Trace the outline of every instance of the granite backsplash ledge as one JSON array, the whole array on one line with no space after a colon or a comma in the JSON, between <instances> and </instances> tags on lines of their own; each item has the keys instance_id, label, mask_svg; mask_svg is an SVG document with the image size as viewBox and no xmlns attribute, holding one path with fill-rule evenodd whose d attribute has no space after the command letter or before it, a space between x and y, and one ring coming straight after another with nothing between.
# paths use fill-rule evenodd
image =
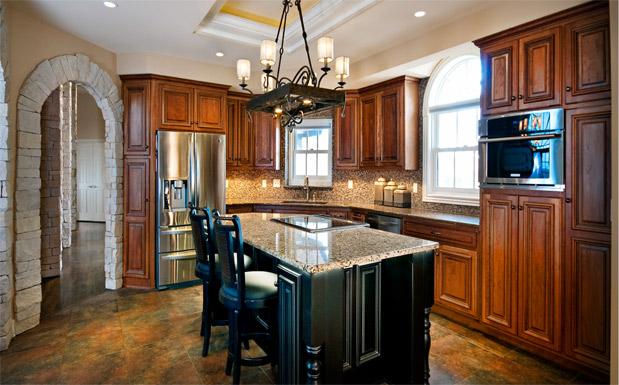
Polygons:
<instances>
[{"instance_id":1,"label":"granite backsplash ledge","mask_svg":"<svg viewBox=\"0 0 619 385\"><path fill-rule=\"evenodd\" d=\"M363 203L374 203L374 183L379 177L383 177L387 180L393 180L398 184L402 184L412 191L414 182L418 184L418 192L411 194L412 207L420 209L448 213L479 216L479 207L422 202L422 171L391 171L357 170L346 171L342 170L333 170L333 186L329 188L319 187L311 188L310 193L316 193L316 200L337 201L351 201ZM228 186L225 198L233 200L254 200L258 201L271 200L288 200L305 199L305 191L301 188L284 188L285 178L283 170L277 171L250 170L244 171L235 171L229 170L227 174ZM273 179L280 179L281 188L273 188ZM348 180L353 180L353 189L348 189ZM267 187L262 187L262 179L267 180Z\"/></svg>"}]
</instances>

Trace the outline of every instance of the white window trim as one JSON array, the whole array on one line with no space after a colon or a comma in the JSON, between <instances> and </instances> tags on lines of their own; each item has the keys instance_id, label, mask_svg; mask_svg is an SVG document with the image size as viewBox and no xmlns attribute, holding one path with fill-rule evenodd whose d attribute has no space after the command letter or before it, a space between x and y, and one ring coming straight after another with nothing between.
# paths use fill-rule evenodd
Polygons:
<instances>
[{"instance_id":1,"label":"white window trim","mask_svg":"<svg viewBox=\"0 0 619 385\"><path fill-rule=\"evenodd\" d=\"M475 106L479 107L480 99L473 101L471 100L433 107L429 107L430 96L438 76L446 67L451 65L453 61L465 56L479 56L479 52L470 52L449 58L440 63L435 69L427 84L424 95L423 118L423 181L422 202L450 204L466 206L474 206L479 207L479 189L465 189L455 192L451 189L446 190L436 186L434 179L436 175L436 163L433 155L431 151L434 138L430 131L433 124L434 113L453 108L462 108ZM433 170L432 174L427 170Z\"/></svg>"},{"instance_id":2,"label":"white window trim","mask_svg":"<svg viewBox=\"0 0 619 385\"><path fill-rule=\"evenodd\" d=\"M308 176L310 186L317 186L332 187L333 168L333 121L330 119L307 119L295 128L308 129L323 129L327 128L329 131L329 146L327 154L328 162L328 176ZM288 131L288 138L289 147L288 152L288 186L303 186L305 177L295 177L294 172L294 162L296 150L293 131Z\"/></svg>"}]
</instances>

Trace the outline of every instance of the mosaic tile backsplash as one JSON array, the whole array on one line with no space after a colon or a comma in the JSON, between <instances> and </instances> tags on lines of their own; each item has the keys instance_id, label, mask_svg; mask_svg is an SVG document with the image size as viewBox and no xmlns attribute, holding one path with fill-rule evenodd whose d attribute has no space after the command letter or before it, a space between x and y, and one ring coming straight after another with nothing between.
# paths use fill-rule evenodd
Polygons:
<instances>
[{"instance_id":1,"label":"mosaic tile backsplash","mask_svg":"<svg viewBox=\"0 0 619 385\"><path fill-rule=\"evenodd\" d=\"M383 176L387 181L392 180L398 184L402 184L412 191L414 182L418 184L418 192L412 194L412 208L450 213L479 216L479 208L477 207L422 202L423 175L422 171L423 167L422 162L423 117L420 115L420 169L416 171L387 171L365 170L333 170L333 184L331 188L323 188L319 187L311 188L311 193L316 192L316 200L337 201L350 201L366 203L374 203L374 181ZM300 188L285 188L285 140L285 130L282 130L281 147L281 170L275 171L265 170L227 171L228 187L226 194L227 199L264 201L279 200L305 199L305 191ZM424 93L427 79L423 79L420 84L419 91L421 97ZM279 188L273 188L273 179L279 179L281 184ZM353 189L348 189L348 180L353 180ZM264 178L267 182L267 187L263 188L261 183ZM423 111L422 104L422 98L420 98L420 111Z\"/></svg>"}]
</instances>

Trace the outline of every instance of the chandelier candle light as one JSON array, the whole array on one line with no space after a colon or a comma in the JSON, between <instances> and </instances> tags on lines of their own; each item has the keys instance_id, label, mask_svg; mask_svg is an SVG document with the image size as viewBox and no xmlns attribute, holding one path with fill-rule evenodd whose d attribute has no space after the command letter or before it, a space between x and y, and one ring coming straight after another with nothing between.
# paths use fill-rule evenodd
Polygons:
<instances>
[{"instance_id":1,"label":"chandelier candle light","mask_svg":"<svg viewBox=\"0 0 619 385\"><path fill-rule=\"evenodd\" d=\"M334 59L334 48L333 39L327 36L319 38L317 42L317 52L318 60L322 65L323 73L319 78L313 70L303 19L301 7L301 0L295 0L295 5L298 10L308 63L300 68L292 79L280 75L288 13L292 4L292 0L283 0L283 9L276 38L275 40L262 40L260 50L260 61L265 67L261 76L261 88L264 93L253 98L247 102L247 112L262 111L272 113L279 117L281 127L287 127L291 130L303 121L303 116L345 105L345 93L337 90L342 88L347 83L343 80L349 76L349 57L336 57L335 62L335 74L338 80L338 87L332 90L320 87L321 82L330 70L329 65ZM251 93L247 86L246 81L250 79L251 65L248 59L238 59L237 64L237 74L242 89ZM278 61L277 72L273 75L272 67ZM276 49L281 34L280 49ZM276 61L279 52L279 57Z\"/></svg>"}]
</instances>

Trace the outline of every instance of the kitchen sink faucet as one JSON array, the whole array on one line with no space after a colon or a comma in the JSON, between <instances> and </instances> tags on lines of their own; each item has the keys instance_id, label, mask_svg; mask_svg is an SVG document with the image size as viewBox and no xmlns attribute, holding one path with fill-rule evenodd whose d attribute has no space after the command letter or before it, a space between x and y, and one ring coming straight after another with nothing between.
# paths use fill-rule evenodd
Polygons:
<instances>
[{"instance_id":1,"label":"kitchen sink faucet","mask_svg":"<svg viewBox=\"0 0 619 385\"><path fill-rule=\"evenodd\" d=\"M306 194L306 202L309 202L309 192L310 188L309 183L309 179L307 175L304 180L304 185L303 189L305 190Z\"/></svg>"}]
</instances>

